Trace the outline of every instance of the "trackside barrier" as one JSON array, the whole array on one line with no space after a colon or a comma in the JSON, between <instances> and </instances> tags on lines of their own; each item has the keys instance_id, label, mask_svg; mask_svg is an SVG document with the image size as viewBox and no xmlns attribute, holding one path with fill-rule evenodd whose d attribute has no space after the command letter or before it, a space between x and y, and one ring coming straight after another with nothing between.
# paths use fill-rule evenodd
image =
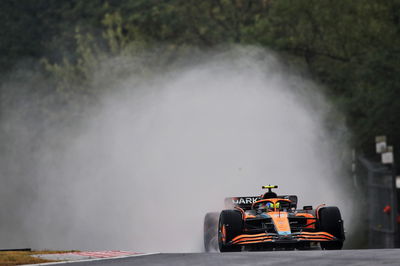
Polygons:
<instances>
[{"instance_id":1,"label":"trackside barrier","mask_svg":"<svg viewBox=\"0 0 400 266\"><path fill-rule=\"evenodd\" d=\"M367 194L368 235L368 248L392 248L399 247L398 234L398 224L397 219L398 215L397 198L396 179L394 171L389 167L380 163L373 162L363 157L359 157L358 159L364 170L366 180Z\"/></svg>"}]
</instances>

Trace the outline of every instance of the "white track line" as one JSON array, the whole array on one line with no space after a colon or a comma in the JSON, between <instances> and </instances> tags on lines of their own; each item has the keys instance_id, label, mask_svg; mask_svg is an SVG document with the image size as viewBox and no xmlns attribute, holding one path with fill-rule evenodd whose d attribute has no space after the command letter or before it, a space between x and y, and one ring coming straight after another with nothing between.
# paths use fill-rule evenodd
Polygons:
<instances>
[{"instance_id":1,"label":"white track line","mask_svg":"<svg viewBox=\"0 0 400 266\"><path fill-rule=\"evenodd\" d=\"M149 253L130 255L122 256L118 257L106 258L86 259L82 260L66 261L56 262L43 263L35 264L25 264L21 266L29 266L48 265L57 265L70 263L87 262L105 260L110 260L126 258L131 257L144 256L160 254L160 252L155 252L157 253Z\"/></svg>"}]
</instances>

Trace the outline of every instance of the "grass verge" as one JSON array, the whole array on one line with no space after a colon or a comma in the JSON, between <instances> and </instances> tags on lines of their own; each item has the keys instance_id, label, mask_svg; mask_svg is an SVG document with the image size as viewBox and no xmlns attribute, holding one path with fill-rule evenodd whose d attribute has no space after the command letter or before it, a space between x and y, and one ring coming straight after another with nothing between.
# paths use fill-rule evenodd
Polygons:
<instances>
[{"instance_id":1,"label":"grass verge","mask_svg":"<svg viewBox=\"0 0 400 266\"><path fill-rule=\"evenodd\" d=\"M73 251L50 251L46 250L44 251L0 251L0 265L2 266L17 265L30 264L34 264L50 262L57 262L53 260L47 260L34 257L30 256L32 255L39 254L51 254L62 253L75 252Z\"/></svg>"}]
</instances>

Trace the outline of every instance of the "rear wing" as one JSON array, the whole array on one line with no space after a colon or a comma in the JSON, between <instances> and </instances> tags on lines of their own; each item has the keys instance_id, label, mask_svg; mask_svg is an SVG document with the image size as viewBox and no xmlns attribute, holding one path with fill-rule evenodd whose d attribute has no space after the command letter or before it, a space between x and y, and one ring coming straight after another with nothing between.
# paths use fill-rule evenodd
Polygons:
<instances>
[{"instance_id":1,"label":"rear wing","mask_svg":"<svg viewBox=\"0 0 400 266\"><path fill-rule=\"evenodd\" d=\"M225 198L225 207L228 208L240 207L244 210L248 210L251 209L252 204L262 198L262 196L246 196L242 197L229 197ZM277 198L288 199L292 202L291 205L292 207L297 208L297 205L298 199L296 195L279 195L281 196L277 196Z\"/></svg>"}]
</instances>

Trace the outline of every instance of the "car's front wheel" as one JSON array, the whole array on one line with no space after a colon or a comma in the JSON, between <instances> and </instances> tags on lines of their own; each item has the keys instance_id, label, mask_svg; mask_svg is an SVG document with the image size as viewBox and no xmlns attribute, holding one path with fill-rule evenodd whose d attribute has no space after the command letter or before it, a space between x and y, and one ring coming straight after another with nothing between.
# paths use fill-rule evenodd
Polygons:
<instances>
[{"instance_id":1,"label":"car's front wheel","mask_svg":"<svg viewBox=\"0 0 400 266\"><path fill-rule=\"evenodd\" d=\"M318 210L319 220L319 230L325 232L329 233L336 237L338 241L329 241L320 243L322 249L331 250L338 250L343 248L343 242L345 238L342 218L341 217L340 210L336 207L324 207Z\"/></svg>"},{"instance_id":2,"label":"car's front wheel","mask_svg":"<svg viewBox=\"0 0 400 266\"><path fill-rule=\"evenodd\" d=\"M220 252L232 252L241 251L241 246L237 245L228 245L229 241L230 241L235 237L241 234L243 225L241 212L234 210L225 210L220 213L218 232L218 240L219 248Z\"/></svg>"}]
</instances>

